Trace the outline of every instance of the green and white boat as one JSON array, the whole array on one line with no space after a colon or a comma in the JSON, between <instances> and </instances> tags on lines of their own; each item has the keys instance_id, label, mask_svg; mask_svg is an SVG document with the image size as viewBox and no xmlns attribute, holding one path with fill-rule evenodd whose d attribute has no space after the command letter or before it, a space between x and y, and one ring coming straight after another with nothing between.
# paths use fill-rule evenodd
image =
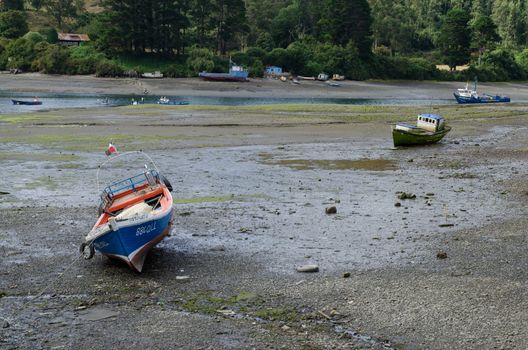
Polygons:
<instances>
[{"instance_id":1,"label":"green and white boat","mask_svg":"<svg viewBox=\"0 0 528 350\"><path fill-rule=\"evenodd\" d=\"M418 114L416 125L412 125L403 123L398 123L392 127L392 131L394 147L420 145L435 143L441 140L451 129L442 117L434 114Z\"/></svg>"}]
</instances>

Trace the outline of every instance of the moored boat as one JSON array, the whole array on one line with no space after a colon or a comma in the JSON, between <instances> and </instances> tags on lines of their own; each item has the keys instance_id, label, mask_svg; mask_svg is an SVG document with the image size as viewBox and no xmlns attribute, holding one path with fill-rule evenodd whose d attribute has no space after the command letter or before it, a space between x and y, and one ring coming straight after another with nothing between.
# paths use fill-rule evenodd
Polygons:
<instances>
[{"instance_id":1,"label":"moored boat","mask_svg":"<svg viewBox=\"0 0 528 350\"><path fill-rule=\"evenodd\" d=\"M42 105L42 101L38 100L40 99L35 98L35 99L29 101L27 100L18 100L12 99L12 103L15 105Z\"/></svg>"},{"instance_id":2,"label":"moored boat","mask_svg":"<svg viewBox=\"0 0 528 350\"><path fill-rule=\"evenodd\" d=\"M146 72L142 74L141 75L142 78L159 79L163 78L163 74L159 71L154 71L156 72Z\"/></svg>"},{"instance_id":3,"label":"moored boat","mask_svg":"<svg viewBox=\"0 0 528 350\"><path fill-rule=\"evenodd\" d=\"M461 88L457 89L454 93L455 98L459 104L464 104L487 103L505 103L510 102L510 97L498 95L480 94L477 91L477 81L475 78L474 88L472 89L469 88L469 84L467 83L465 88Z\"/></svg>"},{"instance_id":4,"label":"moored boat","mask_svg":"<svg viewBox=\"0 0 528 350\"><path fill-rule=\"evenodd\" d=\"M204 71L199 73L199 77L203 78L205 80L228 81L248 81L249 72L241 66L231 65L228 73L209 73Z\"/></svg>"},{"instance_id":5,"label":"moored boat","mask_svg":"<svg viewBox=\"0 0 528 350\"><path fill-rule=\"evenodd\" d=\"M392 127L392 134L394 147L403 146L422 145L435 143L441 140L451 129L442 117L434 114L420 114L417 118L417 123L414 125L403 123L398 123Z\"/></svg>"},{"instance_id":6,"label":"moored boat","mask_svg":"<svg viewBox=\"0 0 528 350\"><path fill-rule=\"evenodd\" d=\"M159 104L168 105L189 105L190 103L189 101L183 100L173 100L166 97L161 97L158 101L157 103Z\"/></svg>"},{"instance_id":7,"label":"moored boat","mask_svg":"<svg viewBox=\"0 0 528 350\"><path fill-rule=\"evenodd\" d=\"M110 184L102 191L99 209L99 217L95 224L82 243L80 249L85 259L91 259L96 251L110 258L121 260L128 264L134 270L141 272L147 254L157 243L170 234L173 217L173 202L171 194L172 187L167 179L156 169L154 164L154 169L146 168L139 174L119 180ZM114 159L124 155L141 154L150 159L147 155L141 152L128 152L112 158Z\"/></svg>"}]
</instances>

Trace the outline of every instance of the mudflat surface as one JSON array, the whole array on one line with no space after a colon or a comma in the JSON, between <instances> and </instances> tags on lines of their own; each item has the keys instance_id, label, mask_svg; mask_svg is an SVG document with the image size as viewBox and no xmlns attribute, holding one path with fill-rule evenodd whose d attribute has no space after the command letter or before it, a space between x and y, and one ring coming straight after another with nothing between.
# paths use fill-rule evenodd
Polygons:
<instances>
[{"instance_id":1,"label":"mudflat surface","mask_svg":"<svg viewBox=\"0 0 528 350\"><path fill-rule=\"evenodd\" d=\"M392 149L390 122L414 120L417 111L412 107L324 106L275 106L233 107L191 106L138 106L54 111L1 116L0 138L0 347L5 349L108 348L216 349L524 349L528 340L528 259L526 252L528 145L526 121L528 106L521 104L486 106L431 106L431 111L445 116L453 128L443 141L433 146ZM78 246L95 221L98 195L96 172L110 140L122 152L141 149L147 152L174 187L176 221L171 235L151 250L141 275L98 254L88 262L78 257ZM108 176L129 172L129 164L118 163ZM296 267L315 264L320 272L299 273ZM400 192L416 195L414 199L398 199ZM336 206L336 214L325 213L330 206Z\"/></svg>"},{"instance_id":2,"label":"mudflat surface","mask_svg":"<svg viewBox=\"0 0 528 350\"><path fill-rule=\"evenodd\" d=\"M46 75L35 73L26 73L21 75L0 74L0 85L4 91L19 92L69 94L89 94L94 95L103 94L144 95L145 91L150 95L165 96L253 97L264 98L353 98L378 99L382 98L391 99L453 99L453 92L458 88L463 88L467 82L402 81L338 81L339 87L328 86L327 82L303 80L297 85L290 81L284 82L277 79L267 79L253 78L248 82L224 82L204 81L198 78L165 78L161 79L113 78L96 78L92 76L76 76ZM486 83L478 83L478 89L481 93L507 95L514 101L521 102L528 102L528 86L522 82L512 82L504 83L500 82ZM469 87L473 87L472 81Z\"/></svg>"}]
</instances>

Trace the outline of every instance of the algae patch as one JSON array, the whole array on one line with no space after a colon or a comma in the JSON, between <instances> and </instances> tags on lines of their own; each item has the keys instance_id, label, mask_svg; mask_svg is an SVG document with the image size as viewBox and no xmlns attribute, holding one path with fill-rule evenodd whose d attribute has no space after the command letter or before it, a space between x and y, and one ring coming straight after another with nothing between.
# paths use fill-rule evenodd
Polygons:
<instances>
[{"instance_id":1,"label":"algae patch","mask_svg":"<svg viewBox=\"0 0 528 350\"><path fill-rule=\"evenodd\" d=\"M364 159L354 160L342 159L330 160L308 159L281 159L275 160L267 155L261 158L263 158L261 162L270 165L279 165L291 168L297 170L313 170L317 169L330 170L355 170L378 171L396 170L397 166L393 160L383 159Z\"/></svg>"},{"instance_id":2,"label":"algae patch","mask_svg":"<svg viewBox=\"0 0 528 350\"><path fill-rule=\"evenodd\" d=\"M56 180L50 176L41 176L32 181L33 182L26 183L24 187L27 189L30 189L45 188L49 190L55 190L58 188L58 184Z\"/></svg>"},{"instance_id":3,"label":"algae patch","mask_svg":"<svg viewBox=\"0 0 528 350\"><path fill-rule=\"evenodd\" d=\"M189 204L210 203L216 203L232 201L244 201L250 198L266 198L268 197L262 194L246 195L238 195L230 194L232 195L214 196L208 196L188 198L174 198L173 201L174 204Z\"/></svg>"},{"instance_id":4,"label":"algae patch","mask_svg":"<svg viewBox=\"0 0 528 350\"><path fill-rule=\"evenodd\" d=\"M13 152L0 152L0 160L8 160L31 161L42 161L63 162L67 162L77 160L81 157L71 154L57 154L47 153Z\"/></svg>"}]
</instances>

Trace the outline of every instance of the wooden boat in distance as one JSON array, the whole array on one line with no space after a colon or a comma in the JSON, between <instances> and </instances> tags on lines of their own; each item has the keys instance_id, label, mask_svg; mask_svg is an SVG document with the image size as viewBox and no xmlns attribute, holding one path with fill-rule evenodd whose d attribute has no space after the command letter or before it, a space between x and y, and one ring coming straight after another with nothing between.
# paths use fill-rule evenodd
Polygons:
<instances>
[{"instance_id":1,"label":"wooden boat in distance","mask_svg":"<svg viewBox=\"0 0 528 350\"><path fill-rule=\"evenodd\" d=\"M403 123L398 123L392 127L392 134L394 147L420 145L435 143L441 140L451 129L451 127L447 125L443 117L433 114L418 114L416 125L412 125Z\"/></svg>"},{"instance_id":2,"label":"wooden boat in distance","mask_svg":"<svg viewBox=\"0 0 528 350\"><path fill-rule=\"evenodd\" d=\"M137 272L141 272L147 253L166 236L170 234L173 217L173 200L171 195L172 187L168 180L155 169L147 168L137 175L112 183L103 190L99 207L99 218L80 246L80 252L86 260L93 257L96 250L110 258L122 260ZM112 158L117 158L123 155L143 152L128 152Z\"/></svg>"},{"instance_id":3,"label":"wooden boat in distance","mask_svg":"<svg viewBox=\"0 0 528 350\"><path fill-rule=\"evenodd\" d=\"M154 71L156 72L148 72L141 74L141 77L146 78L155 79L159 79L163 78L163 74L159 71Z\"/></svg>"},{"instance_id":4,"label":"wooden boat in distance","mask_svg":"<svg viewBox=\"0 0 528 350\"><path fill-rule=\"evenodd\" d=\"M42 105L42 101L38 100L39 99L34 99L30 101L24 100L18 100L12 99L12 103L15 105Z\"/></svg>"}]
</instances>

